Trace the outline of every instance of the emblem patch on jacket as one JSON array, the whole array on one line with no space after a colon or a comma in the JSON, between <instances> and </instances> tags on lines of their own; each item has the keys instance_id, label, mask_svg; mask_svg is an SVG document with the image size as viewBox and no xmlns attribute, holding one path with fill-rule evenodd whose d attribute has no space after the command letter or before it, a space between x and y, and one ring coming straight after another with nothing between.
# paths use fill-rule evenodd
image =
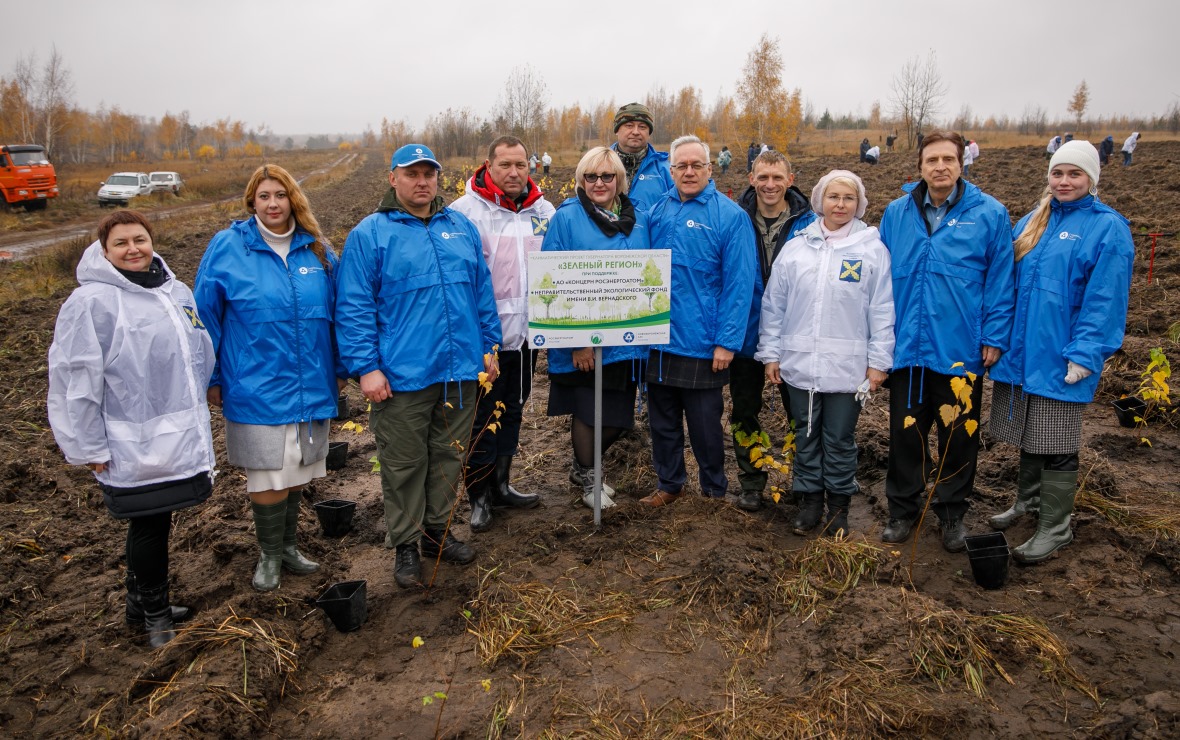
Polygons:
<instances>
[{"instance_id":1,"label":"emblem patch on jacket","mask_svg":"<svg viewBox=\"0 0 1180 740\"><path fill-rule=\"evenodd\" d=\"M863 260L842 260L838 280L848 282L860 282L862 270Z\"/></svg>"},{"instance_id":2,"label":"emblem patch on jacket","mask_svg":"<svg viewBox=\"0 0 1180 740\"><path fill-rule=\"evenodd\" d=\"M549 226L549 218L531 217L531 222L534 236L542 236L546 234Z\"/></svg>"},{"instance_id":3,"label":"emblem patch on jacket","mask_svg":"<svg viewBox=\"0 0 1180 740\"><path fill-rule=\"evenodd\" d=\"M204 330L205 328L194 308L187 306L180 306L189 320L193 328Z\"/></svg>"}]
</instances>

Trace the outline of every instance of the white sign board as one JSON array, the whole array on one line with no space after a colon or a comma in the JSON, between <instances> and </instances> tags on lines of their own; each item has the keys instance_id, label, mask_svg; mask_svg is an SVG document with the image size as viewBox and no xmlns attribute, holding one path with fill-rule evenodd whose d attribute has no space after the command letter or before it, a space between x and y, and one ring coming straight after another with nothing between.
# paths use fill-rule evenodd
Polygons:
<instances>
[{"instance_id":1,"label":"white sign board","mask_svg":"<svg viewBox=\"0 0 1180 740\"><path fill-rule=\"evenodd\" d=\"M528 289L529 341L533 348L575 348L605 346L667 344L670 340L671 250L613 250L609 251L563 251L530 253L528 257Z\"/></svg>"}]
</instances>

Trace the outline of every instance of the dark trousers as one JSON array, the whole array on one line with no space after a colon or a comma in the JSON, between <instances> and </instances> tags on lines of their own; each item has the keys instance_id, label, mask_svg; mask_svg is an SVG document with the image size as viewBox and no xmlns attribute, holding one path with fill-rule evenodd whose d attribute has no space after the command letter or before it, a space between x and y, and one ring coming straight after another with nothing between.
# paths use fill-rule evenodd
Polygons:
<instances>
[{"instance_id":1,"label":"dark trousers","mask_svg":"<svg viewBox=\"0 0 1180 740\"><path fill-rule=\"evenodd\" d=\"M967 498L973 489L979 446L979 429L969 436L962 423L969 419L979 422L983 383L982 376L976 379L972 394L972 410L958 418L953 432L943 425L939 413L940 406L958 404L950 385L952 376L921 368L902 368L890 375L890 450L886 480L886 492L891 518L916 520L923 508L926 483L933 471L939 471L935 497L931 507L942 521L961 518L968 508ZM927 440L931 426L937 424L938 451L941 467L935 467L930 455ZM915 422L906 429L906 417L913 417Z\"/></svg>"},{"instance_id":2,"label":"dark trousers","mask_svg":"<svg viewBox=\"0 0 1180 740\"><path fill-rule=\"evenodd\" d=\"M751 358L735 356L729 368L732 409L730 417L731 429L739 428L746 434L761 432L759 416L763 405L763 392L765 381L764 364ZM749 462L749 449L738 444L736 433L732 435L740 485L743 490L764 491L769 475ZM779 390L789 425L791 416L786 384L779 384Z\"/></svg>"},{"instance_id":3,"label":"dark trousers","mask_svg":"<svg viewBox=\"0 0 1180 740\"><path fill-rule=\"evenodd\" d=\"M167 582L169 563L168 544L172 518L172 512L165 512L146 516L130 518L126 544L126 561L128 570L135 574L138 583L141 588L155 588Z\"/></svg>"},{"instance_id":4,"label":"dark trousers","mask_svg":"<svg viewBox=\"0 0 1180 740\"><path fill-rule=\"evenodd\" d=\"M788 391L792 413L798 421L796 431L796 450L792 489L796 493L819 493L825 491L836 494L853 495L859 491L855 476L857 468L857 450L855 431L861 408L853 393L810 393L806 390L782 384Z\"/></svg>"},{"instance_id":5,"label":"dark trousers","mask_svg":"<svg viewBox=\"0 0 1180 740\"><path fill-rule=\"evenodd\" d=\"M699 468L699 482L704 496L723 497L729 484L724 472L724 438L721 425L723 406L722 388L689 389L648 382L648 406L654 465L659 480L658 489L671 493L680 493L687 479L684 457L684 422L687 422L690 443Z\"/></svg>"},{"instance_id":6,"label":"dark trousers","mask_svg":"<svg viewBox=\"0 0 1180 740\"><path fill-rule=\"evenodd\" d=\"M472 430L473 439L467 463L470 467L494 464L497 458L515 455L518 447L523 405L531 393L532 375L536 360L536 353L525 343L521 348L498 352L500 372L490 391L481 393ZM504 404L499 419L495 419L500 425L495 432L486 431L486 427L493 419L498 402Z\"/></svg>"}]
</instances>

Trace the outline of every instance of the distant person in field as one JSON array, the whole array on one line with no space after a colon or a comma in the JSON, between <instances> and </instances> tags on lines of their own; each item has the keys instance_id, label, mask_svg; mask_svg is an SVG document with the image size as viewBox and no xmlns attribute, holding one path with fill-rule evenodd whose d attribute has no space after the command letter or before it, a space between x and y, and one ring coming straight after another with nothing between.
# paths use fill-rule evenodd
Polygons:
<instances>
[{"instance_id":1,"label":"distant person in field","mask_svg":"<svg viewBox=\"0 0 1180 740\"><path fill-rule=\"evenodd\" d=\"M747 187L737 200L748 216L755 234L754 247L758 267L744 341L730 365L731 426L740 487L738 507L753 512L763 507L762 497L768 481L768 473L749 461L749 449L738 441L739 434L748 435L762 432L759 417L763 403L763 391L766 379L763 364L754 358L757 349L763 287L770 279L772 265L787 242L817 218L808 199L794 184L795 178L790 162L781 152L771 151L756 157ZM785 386L779 386L784 410L789 414L790 407Z\"/></svg>"},{"instance_id":2,"label":"distant person in field","mask_svg":"<svg viewBox=\"0 0 1180 740\"><path fill-rule=\"evenodd\" d=\"M468 496L472 506L471 527L475 533L491 527L493 508L531 509L541 503L539 494L519 492L511 483L511 467L518 450L524 402L530 397L536 353L528 344L526 271L529 253L539 251L555 210L527 173L528 150L523 142L515 136L500 136L490 144L485 162L470 178L464 195L453 202L452 209L468 217L478 229L484 258L490 270L503 339L499 352L499 376L490 391L481 393L465 473ZM494 431L487 429L493 421L499 424Z\"/></svg>"},{"instance_id":3,"label":"distant person in field","mask_svg":"<svg viewBox=\"0 0 1180 740\"><path fill-rule=\"evenodd\" d=\"M968 434L963 422L979 420L984 371L994 365L1009 344L1015 294L1011 226L1005 206L961 177L965 143L956 132L935 131L926 137L917 155L921 180L886 208L879 231L891 254L896 316L894 366L890 379L890 449L885 487L890 516L881 538L888 544L908 539L923 509L927 482L933 469L926 440L931 427L936 424L942 471L931 506L941 523L943 548L952 553L966 549L963 519L974 484L980 434ZM961 416L953 431L939 419L942 405L964 405L952 389L952 380L972 375L972 408Z\"/></svg>"},{"instance_id":4,"label":"distant person in field","mask_svg":"<svg viewBox=\"0 0 1180 740\"><path fill-rule=\"evenodd\" d=\"M753 142L751 142L747 150L747 174L751 173L755 159L756 159L760 152L760 148Z\"/></svg>"},{"instance_id":5,"label":"distant person in field","mask_svg":"<svg viewBox=\"0 0 1180 740\"><path fill-rule=\"evenodd\" d=\"M1133 132L1124 142L1121 150L1123 155L1123 167L1131 166L1133 154L1137 146L1140 136L1140 132Z\"/></svg>"},{"instance_id":6,"label":"distant person in field","mask_svg":"<svg viewBox=\"0 0 1180 740\"><path fill-rule=\"evenodd\" d=\"M965 143L963 154L962 176L965 180L969 178L969 169L975 160L969 143Z\"/></svg>"},{"instance_id":7,"label":"distant person in field","mask_svg":"<svg viewBox=\"0 0 1180 740\"><path fill-rule=\"evenodd\" d=\"M1067 143L1073 140L1074 136L1072 132L1065 132L1064 137L1062 144Z\"/></svg>"},{"instance_id":8,"label":"distant person in field","mask_svg":"<svg viewBox=\"0 0 1180 740\"><path fill-rule=\"evenodd\" d=\"M862 139L862 141L859 146L859 162L866 162L866 155L871 146L868 137Z\"/></svg>"},{"instance_id":9,"label":"distant person in field","mask_svg":"<svg viewBox=\"0 0 1180 740\"><path fill-rule=\"evenodd\" d=\"M624 164L629 185L629 196L635 208L647 211L656 200L673 187L673 180L668 167L668 155L655 149L649 142L654 130L654 122L650 109L639 103L629 103L619 108L615 115L613 126L617 141L612 146Z\"/></svg>"},{"instance_id":10,"label":"distant person in field","mask_svg":"<svg viewBox=\"0 0 1180 740\"><path fill-rule=\"evenodd\" d=\"M850 531L847 516L852 498L860 489L856 481L857 455L855 428L863 406L886 378L893 364L894 312L890 258L877 230L861 221L868 204L862 180L849 170L833 170L819 180L811 195L811 207L820 215L787 244L774 261L771 277L762 300L760 334L756 359L765 363L766 380L786 390L792 418L797 421L792 491L803 500L793 526L796 534L806 534L824 520L823 534L833 536Z\"/></svg>"},{"instance_id":11,"label":"distant person in field","mask_svg":"<svg viewBox=\"0 0 1180 740\"><path fill-rule=\"evenodd\" d=\"M376 212L361 220L347 238L336 282L336 335L341 359L371 405L370 426L376 440L386 529L385 546L396 550L394 579L401 589L422 585L421 557L462 565L475 560L475 550L454 536L452 513L461 479L462 459L474 420L479 374L484 371L493 383L499 370L493 348L502 340L490 273L481 253L478 231L468 218L447 206L437 190L441 166L426 145L408 143L393 153L389 178L391 187Z\"/></svg>"},{"instance_id":12,"label":"distant person in field","mask_svg":"<svg viewBox=\"0 0 1180 740\"><path fill-rule=\"evenodd\" d=\"M1050 139L1046 147L1046 158L1051 158L1054 153L1055 153L1062 143L1062 139L1060 135L1056 135Z\"/></svg>"},{"instance_id":13,"label":"distant person in field","mask_svg":"<svg viewBox=\"0 0 1180 740\"><path fill-rule=\"evenodd\" d=\"M878 164L880 156L880 147L876 145L869 147L864 156L865 157L864 161L870 165L874 165Z\"/></svg>"},{"instance_id":14,"label":"distant person in field","mask_svg":"<svg viewBox=\"0 0 1180 740\"><path fill-rule=\"evenodd\" d=\"M530 155L529 161L529 165L530 173L536 174L537 170L539 161L535 152Z\"/></svg>"},{"instance_id":15,"label":"distant person in field","mask_svg":"<svg viewBox=\"0 0 1180 740\"><path fill-rule=\"evenodd\" d=\"M1026 563L1040 562L1073 540L1070 523L1077 485L1083 414L1094 398L1106 360L1122 345L1129 299L1134 247L1127 219L1097 199L1100 168L1098 151L1087 141L1065 143L1050 160L1047 187L1035 210L1021 219L1014 230L1017 285L1016 308L1009 349L990 371L994 381L989 428L991 436L1020 448L1020 461L1015 505L990 519L992 528L1004 530L1026 513L1039 519L1034 537L1012 550L1016 560Z\"/></svg>"},{"instance_id":16,"label":"distant person in field","mask_svg":"<svg viewBox=\"0 0 1180 740\"><path fill-rule=\"evenodd\" d=\"M256 169L248 182L243 200L250 216L215 234L203 255L193 287L198 309L214 344L218 362L207 392L209 403L223 408L228 463L245 469L245 482L260 552L252 582L255 589L266 592L279 588L281 570L308 576L320 568L297 549L298 522L305 485L325 476L330 424L338 412L337 394L345 387L349 374L339 362L332 337L337 256L321 231L305 193L288 171L271 164Z\"/></svg>"},{"instance_id":17,"label":"distant person in field","mask_svg":"<svg viewBox=\"0 0 1180 740\"><path fill-rule=\"evenodd\" d=\"M970 152L971 156L973 162L978 160L980 155L980 148L975 140L970 140L967 145L967 150L971 151Z\"/></svg>"},{"instance_id":18,"label":"distant person in field","mask_svg":"<svg viewBox=\"0 0 1180 740\"><path fill-rule=\"evenodd\" d=\"M886 152L892 153L894 150L894 144L898 137L896 131L886 137Z\"/></svg>"},{"instance_id":19,"label":"distant person in field","mask_svg":"<svg viewBox=\"0 0 1180 740\"><path fill-rule=\"evenodd\" d=\"M676 186L655 202L650 211L652 248L673 250L670 342L650 352L647 374L649 415L654 464L658 479L657 490L641 501L653 508L669 504L681 497L686 480L684 453L685 420L699 469L699 484L704 497L724 498L729 484L724 471L724 441L721 419L724 406L722 388L729 380L729 367L735 353L743 347L757 276L753 230L742 208L716 190L711 180L711 160L708 146L695 136L680 136L670 146L671 173Z\"/></svg>"},{"instance_id":20,"label":"distant person in field","mask_svg":"<svg viewBox=\"0 0 1180 740\"><path fill-rule=\"evenodd\" d=\"M550 168L552 164L552 158L547 151L543 153L541 160L543 168L543 174L547 176L550 172Z\"/></svg>"},{"instance_id":21,"label":"distant person in field","mask_svg":"<svg viewBox=\"0 0 1180 740\"><path fill-rule=\"evenodd\" d=\"M918 132L916 136L916 144L919 149L921 149L924 138L924 134L922 132Z\"/></svg>"},{"instance_id":22,"label":"distant person in field","mask_svg":"<svg viewBox=\"0 0 1180 740\"><path fill-rule=\"evenodd\" d=\"M721 167L722 175L726 175L729 167L732 161L732 155L727 146L723 146L722 150L718 157L718 165Z\"/></svg>"},{"instance_id":23,"label":"distant person in field","mask_svg":"<svg viewBox=\"0 0 1180 740\"><path fill-rule=\"evenodd\" d=\"M1114 143L1113 135L1109 135L1103 139L1098 149L1099 153L1100 163L1103 167L1108 164L1113 153Z\"/></svg>"},{"instance_id":24,"label":"distant person in field","mask_svg":"<svg viewBox=\"0 0 1180 740\"><path fill-rule=\"evenodd\" d=\"M610 148L594 147L582 157L575 171L576 194L559 207L544 238L543 251L650 249L647 215L634 207L627 195L628 184L621 158ZM583 504L593 509L595 392L595 352L591 346L577 349L551 349L547 351L550 382L548 416L571 416L571 480L581 487ZM637 385L642 380L643 364L648 355L648 347L641 345L621 345L602 348L601 452L605 453L634 422ZM613 490L603 482L601 496L602 509L614 507Z\"/></svg>"}]
</instances>

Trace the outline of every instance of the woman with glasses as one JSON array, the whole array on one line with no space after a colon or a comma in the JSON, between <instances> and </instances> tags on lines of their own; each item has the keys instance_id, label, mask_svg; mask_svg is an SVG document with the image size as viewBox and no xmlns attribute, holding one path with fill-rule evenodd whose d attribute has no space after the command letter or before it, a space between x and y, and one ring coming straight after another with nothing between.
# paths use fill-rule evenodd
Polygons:
<instances>
[{"instance_id":1,"label":"woman with glasses","mask_svg":"<svg viewBox=\"0 0 1180 740\"><path fill-rule=\"evenodd\" d=\"M1016 308L1008 350L990 370L994 382L989 429L991 436L1020 448L1017 498L1012 508L989 519L994 529L1005 530L1027 513L1039 519L1034 536L1013 550L1013 556L1022 563L1039 563L1074 539L1069 526L1076 492L1083 412L1092 401L1106 360L1122 345L1129 297L1134 249L1127 219L1096 198L1100 171L1099 153L1090 142L1076 140L1065 143L1052 155L1047 175L1048 185L1034 211L1019 221L1013 232L1017 283Z\"/></svg>"},{"instance_id":2,"label":"woman with glasses","mask_svg":"<svg viewBox=\"0 0 1180 740\"><path fill-rule=\"evenodd\" d=\"M542 251L649 249L649 239L646 216L634 207L627 194L628 186L623 162L613 150L600 146L589 150L580 161L575 171L576 197L568 199L557 209L543 243ZM573 451L571 479L583 488L583 501L588 508L593 506L594 349L588 347L576 350L548 349L550 387L548 416L572 415L571 436ZM642 360L648 353L644 346L611 346L603 348L602 447L603 453L633 424L637 384L643 373ZM603 484L602 508L614 506L611 489Z\"/></svg>"},{"instance_id":3,"label":"woman with glasses","mask_svg":"<svg viewBox=\"0 0 1180 740\"><path fill-rule=\"evenodd\" d=\"M300 575L317 572L319 565L305 557L295 545L303 486L324 475L330 420L337 415L337 394L346 384L346 373L336 357L333 329L334 273L339 260L323 235L300 186L286 170L273 164L258 168L248 182L243 202L251 216L214 235L204 255L195 280L195 298L216 350L217 367L208 389L209 403L223 407L228 462L244 469L261 554L253 578L254 588L265 592L279 587L281 568Z\"/></svg>"}]
</instances>

